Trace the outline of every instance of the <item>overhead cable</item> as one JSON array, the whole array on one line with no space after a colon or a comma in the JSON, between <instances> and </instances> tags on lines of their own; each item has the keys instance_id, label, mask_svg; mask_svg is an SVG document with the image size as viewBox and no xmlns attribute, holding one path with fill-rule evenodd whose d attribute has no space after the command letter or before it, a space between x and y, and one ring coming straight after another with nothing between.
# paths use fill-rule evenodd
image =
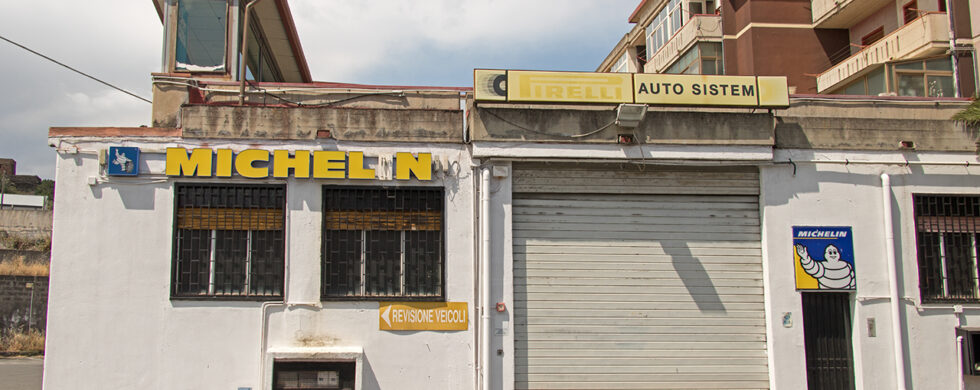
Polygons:
<instances>
[{"instance_id":1,"label":"overhead cable","mask_svg":"<svg viewBox=\"0 0 980 390\"><path fill-rule=\"evenodd\" d=\"M152 104L152 101L104 81L78 70L38 52L18 43L4 37L0 36L1 39L52 62L77 73L112 88L131 96L146 102Z\"/></svg>"}]
</instances>

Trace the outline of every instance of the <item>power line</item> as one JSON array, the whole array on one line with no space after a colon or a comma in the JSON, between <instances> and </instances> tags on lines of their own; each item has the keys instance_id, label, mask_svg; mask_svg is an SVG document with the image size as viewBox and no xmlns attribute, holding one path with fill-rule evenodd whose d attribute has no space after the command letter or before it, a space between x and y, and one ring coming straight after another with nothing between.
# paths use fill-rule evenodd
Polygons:
<instances>
[{"instance_id":1,"label":"power line","mask_svg":"<svg viewBox=\"0 0 980 390\"><path fill-rule=\"evenodd\" d=\"M152 101L104 81L69 66L31 49L16 42L10 40L0 35L0 39L1 39L32 53L61 66L100 83L148 103L152 103Z\"/></svg>"}]
</instances>

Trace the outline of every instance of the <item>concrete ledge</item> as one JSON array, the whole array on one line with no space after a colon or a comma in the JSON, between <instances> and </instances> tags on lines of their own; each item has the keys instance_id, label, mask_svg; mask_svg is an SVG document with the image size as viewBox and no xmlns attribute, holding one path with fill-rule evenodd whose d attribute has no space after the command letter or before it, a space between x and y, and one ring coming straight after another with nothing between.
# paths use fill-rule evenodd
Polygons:
<instances>
[{"instance_id":1,"label":"concrete ledge","mask_svg":"<svg viewBox=\"0 0 980 390\"><path fill-rule=\"evenodd\" d=\"M346 141L431 142L462 143L462 110L371 109L351 108L311 108L201 105L187 105L181 109L181 120L184 138L237 138L289 140L304 139L329 138Z\"/></svg>"},{"instance_id":2,"label":"concrete ledge","mask_svg":"<svg viewBox=\"0 0 980 390\"><path fill-rule=\"evenodd\" d=\"M619 134L633 135L638 143L647 144L726 145L745 145L770 146L774 143L773 128L773 118L767 113L710 112L702 111L660 111L654 106L637 128L622 128L613 124L616 116L614 106L605 110L541 109L519 109L479 107L471 111L471 136L473 141L534 142L561 142L617 144Z\"/></svg>"},{"instance_id":3,"label":"concrete ledge","mask_svg":"<svg viewBox=\"0 0 980 390\"><path fill-rule=\"evenodd\" d=\"M978 131L949 119L970 103L961 99L929 99L921 98L883 99L875 97L864 97L863 99L831 101L821 99L794 101L789 109L780 111L776 117L775 135L777 149L826 149L882 151L909 150L900 144L904 141L912 142L916 151L977 152Z\"/></svg>"},{"instance_id":4,"label":"concrete ledge","mask_svg":"<svg viewBox=\"0 0 980 390\"><path fill-rule=\"evenodd\" d=\"M86 137L181 137L181 129L177 128L143 127L50 127L48 137L67 137L71 136Z\"/></svg>"},{"instance_id":5,"label":"concrete ledge","mask_svg":"<svg viewBox=\"0 0 980 390\"><path fill-rule=\"evenodd\" d=\"M918 151L975 152L977 148L978 135L976 130L970 130L961 124L948 120L921 120L907 119L816 117L781 117L776 126L776 147L783 149L829 149L852 150L902 150L901 142L909 142Z\"/></svg>"}]
</instances>

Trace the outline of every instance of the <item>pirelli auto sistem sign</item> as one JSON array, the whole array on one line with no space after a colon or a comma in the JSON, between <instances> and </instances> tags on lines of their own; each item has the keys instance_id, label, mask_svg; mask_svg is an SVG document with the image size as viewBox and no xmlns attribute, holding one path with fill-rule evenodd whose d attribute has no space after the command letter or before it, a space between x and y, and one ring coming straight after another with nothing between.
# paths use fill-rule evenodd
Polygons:
<instances>
[{"instance_id":1,"label":"pirelli auto sistem sign","mask_svg":"<svg viewBox=\"0 0 980 390\"><path fill-rule=\"evenodd\" d=\"M479 101L584 103L631 103L661 105L755 107L785 107L789 105L787 81L783 76L745 76L608 73L497 70L474 70L474 98Z\"/></svg>"}]
</instances>

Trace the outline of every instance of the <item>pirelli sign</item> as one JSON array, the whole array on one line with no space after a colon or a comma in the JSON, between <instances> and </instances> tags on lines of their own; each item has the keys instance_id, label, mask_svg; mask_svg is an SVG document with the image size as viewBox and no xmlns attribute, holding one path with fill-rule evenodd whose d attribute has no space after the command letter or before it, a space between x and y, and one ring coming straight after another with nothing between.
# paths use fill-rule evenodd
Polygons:
<instances>
[{"instance_id":1,"label":"pirelli sign","mask_svg":"<svg viewBox=\"0 0 980 390\"><path fill-rule=\"evenodd\" d=\"M584 103L630 103L663 105L753 107L787 107L789 103L787 82L784 76L746 76L604 73L493 70L478 69L474 71L474 98L479 101Z\"/></svg>"}]
</instances>

